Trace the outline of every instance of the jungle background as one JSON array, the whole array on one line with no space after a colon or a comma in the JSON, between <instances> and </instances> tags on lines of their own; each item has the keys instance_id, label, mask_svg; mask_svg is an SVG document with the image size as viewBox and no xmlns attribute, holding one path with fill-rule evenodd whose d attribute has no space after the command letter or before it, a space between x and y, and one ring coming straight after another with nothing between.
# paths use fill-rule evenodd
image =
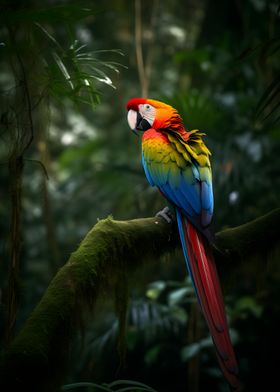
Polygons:
<instances>
[{"instance_id":1,"label":"jungle background","mask_svg":"<svg viewBox=\"0 0 280 392\"><path fill-rule=\"evenodd\" d=\"M1 0L0 73L0 126L0 240L1 252L0 275L1 314L0 323L2 352L7 348L44 293L52 278L96 222L110 215L120 220L152 216L166 205L162 197L148 185L141 166L140 141L130 131L127 124L125 104L131 97L146 96L170 103L179 110L188 129L198 128L205 132L207 145L211 148L215 199L214 232L242 224L279 207L280 185L280 152L279 5L277 1L253 0L122 1L5 1ZM84 327L72 338L65 385L86 382L105 385L119 379L134 380L148 385L158 391L180 391L228 390L219 371L212 345L199 311L191 285L186 275L182 254L177 251L140 270L129 279L129 302L126 337L126 355L122 367L118 351L118 325L112 292L105 289L96 306L95 313L84 316ZM269 264L257 263L245 273L225 276L224 289L232 336L239 361L241 377L247 391L267 386L274 377L277 336L279 329L279 271L271 270ZM80 386L78 390L99 390L98 386Z\"/></svg>"}]
</instances>

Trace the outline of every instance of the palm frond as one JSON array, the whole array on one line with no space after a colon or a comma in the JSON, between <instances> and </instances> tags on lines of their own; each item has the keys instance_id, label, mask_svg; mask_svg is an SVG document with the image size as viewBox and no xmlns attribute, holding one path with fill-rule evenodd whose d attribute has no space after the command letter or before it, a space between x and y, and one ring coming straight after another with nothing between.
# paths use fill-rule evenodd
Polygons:
<instances>
[{"instance_id":1,"label":"palm frond","mask_svg":"<svg viewBox=\"0 0 280 392\"><path fill-rule=\"evenodd\" d=\"M96 57L98 53L113 53L122 54L119 50L86 51L87 44L80 44L76 38L70 45L68 49L64 49L50 32L40 24L36 23L36 25L54 47L52 51L52 56L60 72L57 72L50 59L45 59L46 67L48 75L48 82L51 91L57 98L66 97L76 102L86 103L93 105L99 103L99 94L97 89L96 82L105 84L115 89L112 79L108 74L107 70L119 73L119 69L122 65L118 62L102 60ZM61 86L53 86L53 82Z\"/></svg>"}]
</instances>

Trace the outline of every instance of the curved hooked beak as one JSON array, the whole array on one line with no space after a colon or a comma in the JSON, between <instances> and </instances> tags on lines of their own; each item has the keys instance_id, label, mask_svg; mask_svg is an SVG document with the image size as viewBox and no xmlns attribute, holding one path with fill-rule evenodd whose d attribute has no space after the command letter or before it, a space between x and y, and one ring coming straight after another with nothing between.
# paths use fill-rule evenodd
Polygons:
<instances>
[{"instance_id":1,"label":"curved hooked beak","mask_svg":"<svg viewBox=\"0 0 280 392\"><path fill-rule=\"evenodd\" d=\"M145 131L151 128L151 124L147 120L142 117L140 113L135 111L131 109L131 110L128 111L128 115L127 117L129 126L133 131L135 134L139 135L138 131L144 132Z\"/></svg>"}]
</instances>

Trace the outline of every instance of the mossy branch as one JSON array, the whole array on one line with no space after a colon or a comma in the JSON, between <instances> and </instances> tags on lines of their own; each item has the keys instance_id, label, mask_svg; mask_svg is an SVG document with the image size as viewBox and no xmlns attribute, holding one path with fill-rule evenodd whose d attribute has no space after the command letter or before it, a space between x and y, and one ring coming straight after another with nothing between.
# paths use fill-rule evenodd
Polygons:
<instances>
[{"instance_id":1,"label":"mossy branch","mask_svg":"<svg viewBox=\"0 0 280 392\"><path fill-rule=\"evenodd\" d=\"M50 284L43 297L2 359L0 370L0 390L15 390L20 387L26 388L30 391L56 391L61 380L62 365L65 361L68 346L75 323L81 311L81 304L92 306L97 298L101 287L118 283L122 278L122 274L134 270L143 263L151 256L156 260L167 251L171 251L179 244L177 231L175 225L169 224L159 217L126 221L116 221L110 218L99 221L85 237L78 248L70 257L68 261L58 272ZM262 217L244 225L217 233L217 241L214 249L219 263L226 261L225 265L228 271L237 264L240 259L271 249L278 243L277 229L280 218L280 208Z\"/></svg>"}]
</instances>

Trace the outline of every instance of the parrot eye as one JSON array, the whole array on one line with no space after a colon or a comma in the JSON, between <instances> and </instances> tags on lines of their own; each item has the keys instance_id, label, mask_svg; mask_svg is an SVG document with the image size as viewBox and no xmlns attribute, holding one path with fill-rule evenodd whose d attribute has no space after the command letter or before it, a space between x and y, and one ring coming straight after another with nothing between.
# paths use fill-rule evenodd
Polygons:
<instances>
[{"instance_id":1,"label":"parrot eye","mask_svg":"<svg viewBox=\"0 0 280 392\"><path fill-rule=\"evenodd\" d=\"M149 110L151 107L149 104L146 104L145 107L145 109Z\"/></svg>"}]
</instances>

